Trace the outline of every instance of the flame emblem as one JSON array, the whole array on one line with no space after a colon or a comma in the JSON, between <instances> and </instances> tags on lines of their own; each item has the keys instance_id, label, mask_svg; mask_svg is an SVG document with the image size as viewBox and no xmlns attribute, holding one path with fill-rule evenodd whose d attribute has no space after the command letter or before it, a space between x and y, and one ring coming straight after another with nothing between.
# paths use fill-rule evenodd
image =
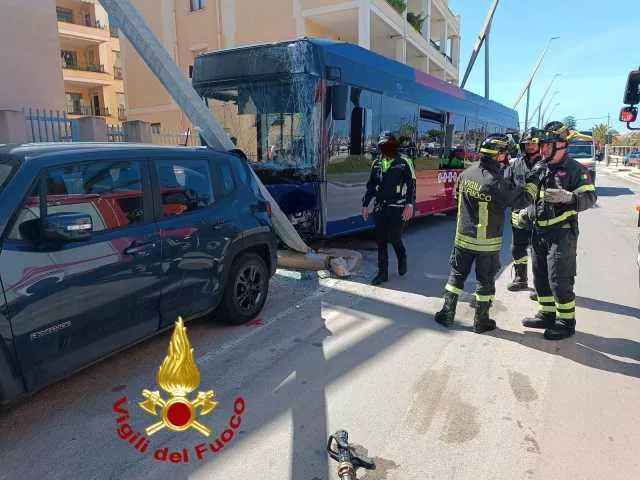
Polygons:
<instances>
[{"instance_id":1,"label":"flame emblem","mask_svg":"<svg viewBox=\"0 0 640 480\"><path fill-rule=\"evenodd\" d=\"M146 399L138 404L146 413L158 417L157 407L161 408L160 415L161 420L151 425L145 429L147 435L151 435L166 427L173 431L180 432L193 428L205 436L210 436L211 430L197 420L197 409L200 408L199 415L206 415L218 406L218 402L214 400L215 392L211 390L199 392L193 401L187 397L200 385L200 374L193 357L193 353L182 318L178 317L170 342L167 355L158 370L156 378L157 384L171 396L168 400L164 400L158 391L143 390L142 396Z\"/></svg>"}]
</instances>

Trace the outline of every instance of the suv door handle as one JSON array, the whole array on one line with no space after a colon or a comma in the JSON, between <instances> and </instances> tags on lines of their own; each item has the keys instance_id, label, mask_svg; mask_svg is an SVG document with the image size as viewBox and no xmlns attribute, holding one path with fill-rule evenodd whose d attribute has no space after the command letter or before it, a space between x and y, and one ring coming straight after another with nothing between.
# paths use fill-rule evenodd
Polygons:
<instances>
[{"instance_id":1,"label":"suv door handle","mask_svg":"<svg viewBox=\"0 0 640 480\"><path fill-rule=\"evenodd\" d=\"M144 253L153 248L155 248L155 242L141 242L133 241L129 247L124 250L124 255L136 255Z\"/></svg>"}]
</instances>

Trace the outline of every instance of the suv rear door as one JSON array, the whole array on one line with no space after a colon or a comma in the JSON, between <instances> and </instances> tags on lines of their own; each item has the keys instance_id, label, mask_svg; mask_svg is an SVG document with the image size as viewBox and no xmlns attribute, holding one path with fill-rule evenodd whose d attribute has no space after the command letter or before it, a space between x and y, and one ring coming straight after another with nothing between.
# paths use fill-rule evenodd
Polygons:
<instances>
[{"instance_id":1,"label":"suv rear door","mask_svg":"<svg viewBox=\"0 0 640 480\"><path fill-rule=\"evenodd\" d=\"M81 162L67 156L64 165L53 165L41 171L32 161L32 178L39 177L16 207L15 220L0 254L0 266L18 358L29 389L36 387L155 331L159 323L158 313L160 285L160 245L155 233L147 163L144 159L123 156L96 158L84 151ZM64 212L85 213L92 217L94 232L89 240L67 243L57 246L46 245L28 234L28 221L43 215Z\"/></svg>"},{"instance_id":2,"label":"suv rear door","mask_svg":"<svg viewBox=\"0 0 640 480\"><path fill-rule=\"evenodd\" d=\"M225 257L231 245L239 235L233 210L225 207L224 196L214 181L212 159L209 153L185 150L185 154L153 159L152 170L155 196L158 207L156 211L162 247L163 267L167 284L162 293L161 310L161 326L167 326L174 322L178 316L187 317L199 314L214 308L222 294Z\"/></svg>"}]
</instances>

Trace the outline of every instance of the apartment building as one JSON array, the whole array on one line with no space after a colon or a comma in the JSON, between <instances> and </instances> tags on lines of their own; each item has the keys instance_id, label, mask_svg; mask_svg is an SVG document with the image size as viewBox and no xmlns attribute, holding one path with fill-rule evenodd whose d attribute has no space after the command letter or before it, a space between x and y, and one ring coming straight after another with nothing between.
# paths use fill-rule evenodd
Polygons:
<instances>
[{"instance_id":1,"label":"apartment building","mask_svg":"<svg viewBox=\"0 0 640 480\"><path fill-rule=\"evenodd\" d=\"M122 61L120 55L120 40L117 28L109 24L108 15L96 0L56 0L56 10L59 41L59 58L64 84L64 94L67 114L72 118L83 116L97 116L104 117L108 124L116 124L126 119L125 114L126 104Z\"/></svg>"},{"instance_id":2,"label":"apartment building","mask_svg":"<svg viewBox=\"0 0 640 480\"><path fill-rule=\"evenodd\" d=\"M460 19L448 9L448 0L132 0L186 76L195 56L200 53L249 44L288 40L305 36L323 37L353 43L404 63L450 83L458 84L459 72ZM187 128L190 124L129 43L124 38L122 47L125 69L125 83L129 102L127 112L129 118L147 121L159 128Z\"/></svg>"}]
</instances>

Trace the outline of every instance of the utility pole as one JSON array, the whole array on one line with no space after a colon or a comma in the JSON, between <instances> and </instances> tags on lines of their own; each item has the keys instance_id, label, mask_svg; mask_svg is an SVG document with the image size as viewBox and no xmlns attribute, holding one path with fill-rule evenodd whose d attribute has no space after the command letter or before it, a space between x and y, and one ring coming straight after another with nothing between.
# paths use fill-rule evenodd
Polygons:
<instances>
[{"instance_id":1,"label":"utility pole","mask_svg":"<svg viewBox=\"0 0 640 480\"><path fill-rule=\"evenodd\" d=\"M549 117L548 117L542 121L545 122L549 119L557 107L558 106L560 105L559 101L558 104L557 102L549 113Z\"/></svg>"},{"instance_id":2,"label":"utility pole","mask_svg":"<svg viewBox=\"0 0 640 480\"><path fill-rule=\"evenodd\" d=\"M542 115L541 124L541 129L542 127L546 123L547 123L548 118L546 115L546 113L551 105L553 100L555 97L559 92L557 91L556 90L550 98L546 106Z\"/></svg>"},{"instance_id":3,"label":"utility pole","mask_svg":"<svg viewBox=\"0 0 640 480\"><path fill-rule=\"evenodd\" d=\"M483 26L474 46L469 62L461 83L460 88L464 88L474 65L480 50L485 42L488 42L485 46L485 97L489 98L489 88L488 84L489 80L489 64L488 41L488 37L492 21L499 3L499 0L494 0L486 18Z\"/></svg>"},{"instance_id":4,"label":"utility pole","mask_svg":"<svg viewBox=\"0 0 640 480\"><path fill-rule=\"evenodd\" d=\"M549 39L548 43L539 57L537 62L534 68L531 73L529 78L518 97L518 98L514 104L513 108L516 108L526 92L527 94L527 103L525 115L525 132L528 128L529 110L529 104L530 90L533 79L539 68L553 40L560 38L556 36Z\"/></svg>"}]
</instances>

